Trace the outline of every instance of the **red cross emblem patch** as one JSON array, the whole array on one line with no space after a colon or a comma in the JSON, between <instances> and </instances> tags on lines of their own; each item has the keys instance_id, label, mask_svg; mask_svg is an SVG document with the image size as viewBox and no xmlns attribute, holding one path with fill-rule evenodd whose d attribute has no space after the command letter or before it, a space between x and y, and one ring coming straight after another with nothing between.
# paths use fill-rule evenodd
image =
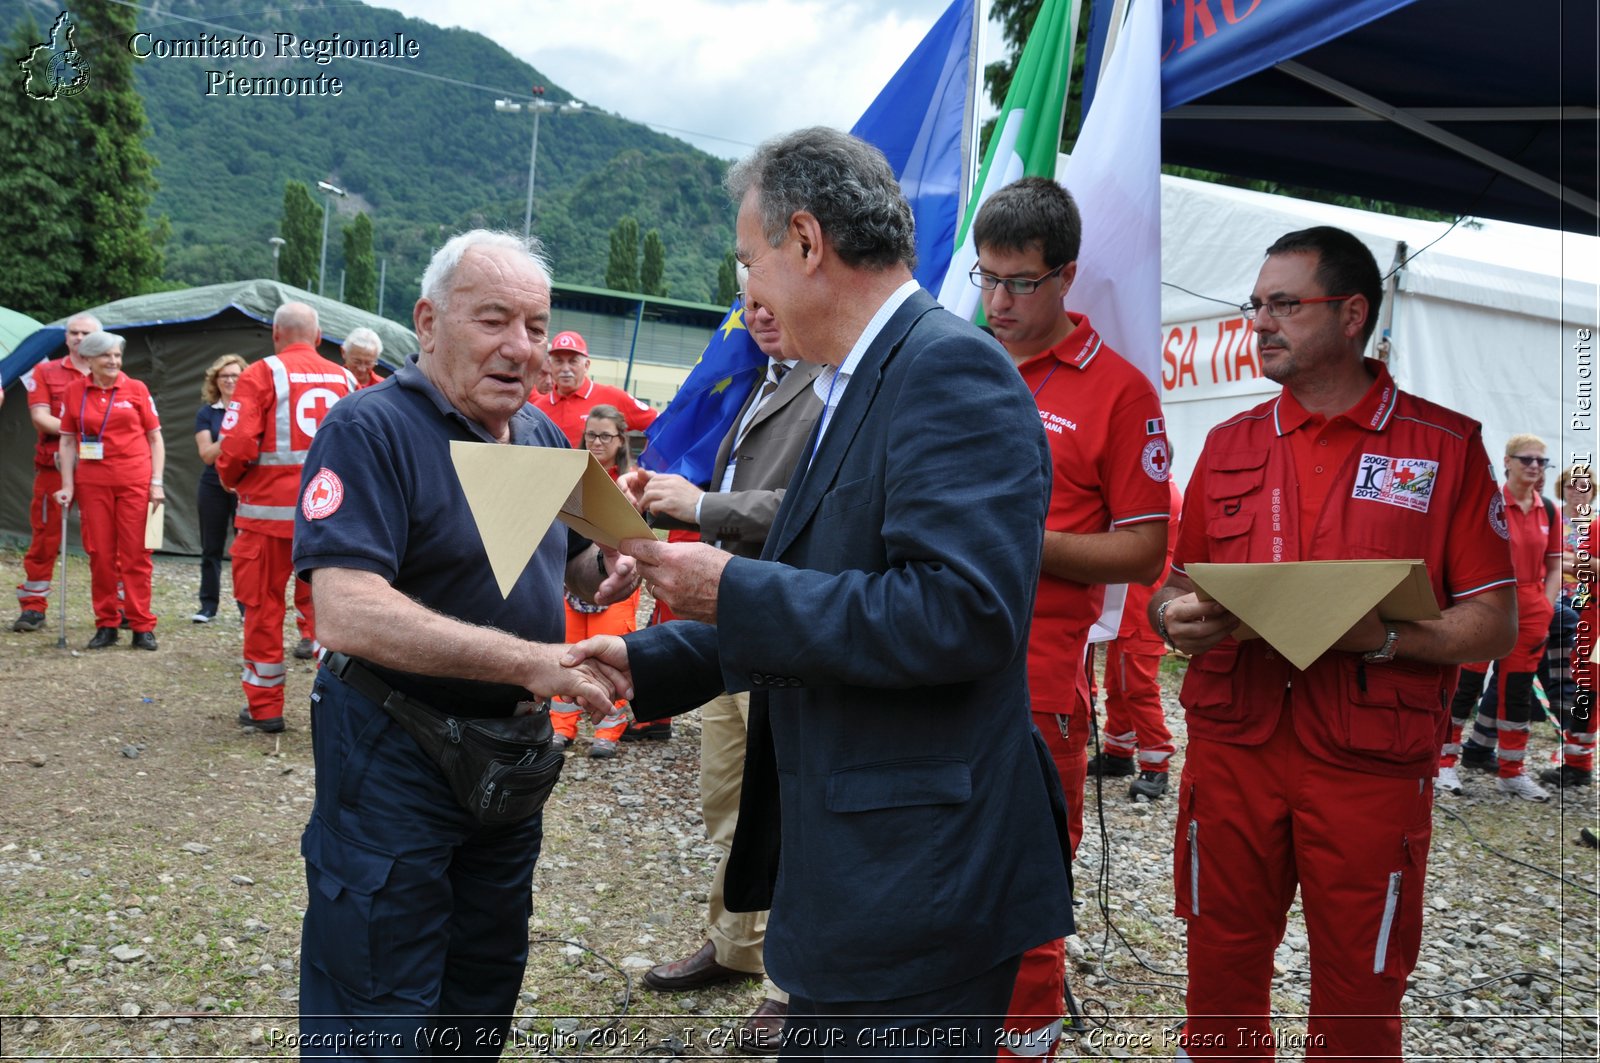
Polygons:
<instances>
[{"instance_id":1,"label":"red cross emblem patch","mask_svg":"<svg viewBox=\"0 0 1600 1063\"><path fill-rule=\"evenodd\" d=\"M1170 473L1170 460L1167 445L1164 439L1157 438L1149 441L1144 447L1141 458L1143 469L1151 479L1159 483L1167 480Z\"/></svg>"},{"instance_id":2,"label":"red cross emblem patch","mask_svg":"<svg viewBox=\"0 0 1600 1063\"><path fill-rule=\"evenodd\" d=\"M342 482L338 476L326 467L322 467L309 481L303 494L301 506L304 517L308 520L318 520L329 516L336 512L342 503L344 492Z\"/></svg>"}]
</instances>

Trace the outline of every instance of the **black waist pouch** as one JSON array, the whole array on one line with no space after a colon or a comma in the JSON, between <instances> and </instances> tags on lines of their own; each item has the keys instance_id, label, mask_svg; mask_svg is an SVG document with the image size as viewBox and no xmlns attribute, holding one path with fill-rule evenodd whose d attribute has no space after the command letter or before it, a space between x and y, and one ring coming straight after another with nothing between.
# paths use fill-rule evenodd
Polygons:
<instances>
[{"instance_id":1,"label":"black waist pouch","mask_svg":"<svg viewBox=\"0 0 1600 1063\"><path fill-rule=\"evenodd\" d=\"M482 824L495 825L521 822L542 809L559 776L564 760L563 752L552 748L552 729L547 709L504 718L466 719L450 716L403 696L393 695L383 701L383 708L415 740L446 777L458 802Z\"/></svg>"},{"instance_id":2,"label":"black waist pouch","mask_svg":"<svg viewBox=\"0 0 1600 1063\"><path fill-rule=\"evenodd\" d=\"M551 748L553 733L546 703L536 704L533 711L507 717L467 718L453 716L395 690L356 659L334 651L325 656L321 667L383 708L440 768L459 803L483 825L501 825L522 822L541 810L558 779L564 760L562 751Z\"/></svg>"}]
</instances>

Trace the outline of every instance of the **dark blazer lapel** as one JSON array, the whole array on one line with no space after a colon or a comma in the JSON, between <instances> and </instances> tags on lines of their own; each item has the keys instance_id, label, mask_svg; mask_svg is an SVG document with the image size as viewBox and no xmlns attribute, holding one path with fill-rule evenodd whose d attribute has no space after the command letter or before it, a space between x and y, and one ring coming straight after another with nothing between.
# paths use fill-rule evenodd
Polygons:
<instances>
[{"instance_id":1,"label":"dark blazer lapel","mask_svg":"<svg viewBox=\"0 0 1600 1063\"><path fill-rule=\"evenodd\" d=\"M883 373L891 358L908 337L917 320L940 304L920 288L897 310L871 344L851 378L819 447L815 443L815 432L790 483L780 515L762 556L778 559L808 523L833 480L881 386ZM808 467L805 458L814 452L814 457Z\"/></svg>"}]
</instances>

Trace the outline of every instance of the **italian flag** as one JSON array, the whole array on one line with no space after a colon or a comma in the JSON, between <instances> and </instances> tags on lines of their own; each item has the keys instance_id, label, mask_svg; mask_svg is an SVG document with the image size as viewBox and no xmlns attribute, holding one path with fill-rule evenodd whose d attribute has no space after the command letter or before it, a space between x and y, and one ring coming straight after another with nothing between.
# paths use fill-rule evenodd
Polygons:
<instances>
[{"instance_id":1,"label":"italian flag","mask_svg":"<svg viewBox=\"0 0 1600 1063\"><path fill-rule=\"evenodd\" d=\"M979 307L979 290L967 277L977 257L971 233L972 220L988 195L1023 176L1055 177L1072 62L1072 46L1078 27L1079 0L1044 0L1020 59L985 156L961 226L957 249L938 295L939 302L954 313L971 321Z\"/></svg>"}]
</instances>

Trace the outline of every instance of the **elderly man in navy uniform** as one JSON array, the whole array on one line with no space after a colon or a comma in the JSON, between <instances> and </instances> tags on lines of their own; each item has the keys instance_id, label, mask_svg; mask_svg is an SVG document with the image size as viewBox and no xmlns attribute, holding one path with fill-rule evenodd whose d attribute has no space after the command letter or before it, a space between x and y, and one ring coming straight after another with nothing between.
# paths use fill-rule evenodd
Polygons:
<instances>
[{"instance_id":1,"label":"elderly man in navy uniform","mask_svg":"<svg viewBox=\"0 0 1600 1063\"><path fill-rule=\"evenodd\" d=\"M487 826L458 802L447 773L391 712L409 706L486 724L528 713L532 699L561 695L587 705L611 703L619 676L560 668L563 585L602 604L622 599L638 585L631 560L609 557L558 524L547 530L508 596L497 587L449 455L452 440L566 448L563 433L526 401L546 360L551 280L536 250L515 236L478 230L455 237L434 255L413 314L422 353L396 373L396 386L359 392L339 404L322 425L308 457L295 534L295 570L312 581L320 639L329 651L311 696L317 785L315 807L302 842L309 889L303 933L300 1030L308 1054L427 1055L434 1051L495 1056L499 1052L526 966L531 877L542 836L540 815Z\"/></svg>"}]
</instances>

